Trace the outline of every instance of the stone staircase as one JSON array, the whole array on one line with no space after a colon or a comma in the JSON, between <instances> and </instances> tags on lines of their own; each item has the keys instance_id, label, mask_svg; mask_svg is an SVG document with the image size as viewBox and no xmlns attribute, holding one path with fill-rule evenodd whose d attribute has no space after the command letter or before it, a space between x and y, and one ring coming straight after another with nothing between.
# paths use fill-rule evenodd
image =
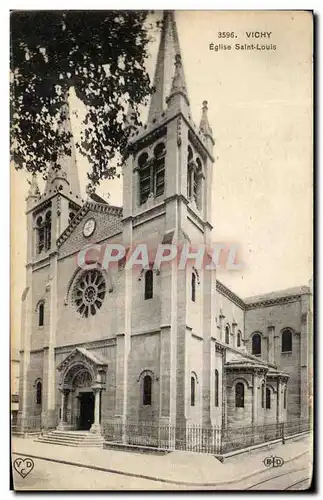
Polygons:
<instances>
[{"instance_id":1,"label":"stone staircase","mask_svg":"<svg viewBox=\"0 0 323 500\"><path fill-rule=\"evenodd\" d=\"M67 446L75 447L98 448L103 448L104 438L102 435L89 432L90 431L65 431L55 430L48 433L42 435L34 441L41 442L51 444Z\"/></svg>"}]
</instances>

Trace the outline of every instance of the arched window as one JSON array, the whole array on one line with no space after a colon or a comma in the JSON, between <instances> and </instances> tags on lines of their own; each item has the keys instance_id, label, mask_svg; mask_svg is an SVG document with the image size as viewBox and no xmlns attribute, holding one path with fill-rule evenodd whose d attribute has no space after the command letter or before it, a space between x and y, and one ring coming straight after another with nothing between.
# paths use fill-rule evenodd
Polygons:
<instances>
[{"instance_id":1,"label":"arched window","mask_svg":"<svg viewBox=\"0 0 323 500\"><path fill-rule=\"evenodd\" d=\"M139 181L140 205L146 202L150 194L157 197L164 193L165 185L165 156L166 152L164 143L159 143L154 149L153 158L149 159L148 153L144 152L138 157L139 177Z\"/></svg>"},{"instance_id":2,"label":"arched window","mask_svg":"<svg viewBox=\"0 0 323 500\"><path fill-rule=\"evenodd\" d=\"M139 179L140 187L139 185L140 199L140 205L146 202L150 193L152 190L152 184L151 167L148 161L148 154L145 152L140 155L138 159L139 173Z\"/></svg>"},{"instance_id":3,"label":"arched window","mask_svg":"<svg viewBox=\"0 0 323 500\"><path fill-rule=\"evenodd\" d=\"M151 270L147 270L145 273L145 300L153 298L153 271Z\"/></svg>"},{"instance_id":4,"label":"arched window","mask_svg":"<svg viewBox=\"0 0 323 500\"><path fill-rule=\"evenodd\" d=\"M38 310L38 324L39 326L43 326L44 324L44 304L42 303L40 303Z\"/></svg>"},{"instance_id":5,"label":"arched window","mask_svg":"<svg viewBox=\"0 0 323 500\"><path fill-rule=\"evenodd\" d=\"M214 403L217 408L219 405L219 375L218 370L215 370L215 400L214 398L215 403Z\"/></svg>"},{"instance_id":6,"label":"arched window","mask_svg":"<svg viewBox=\"0 0 323 500\"><path fill-rule=\"evenodd\" d=\"M238 382L235 387L235 407L240 408L244 408L244 384L240 382Z\"/></svg>"},{"instance_id":7,"label":"arched window","mask_svg":"<svg viewBox=\"0 0 323 500\"><path fill-rule=\"evenodd\" d=\"M201 160L197 157L196 163L196 167L194 173L193 195L198 210L199 209L201 209L201 200L202 180L202 165Z\"/></svg>"},{"instance_id":8,"label":"arched window","mask_svg":"<svg viewBox=\"0 0 323 500\"><path fill-rule=\"evenodd\" d=\"M193 271L191 278L191 300L195 302L196 298L196 276L194 272Z\"/></svg>"},{"instance_id":9,"label":"arched window","mask_svg":"<svg viewBox=\"0 0 323 500\"><path fill-rule=\"evenodd\" d=\"M282 352L292 352L292 331L289 329L285 329L287 330L283 330L282 335Z\"/></svg>"},{"instance_id":10,"label":"arched window","mask_svg":"<svg viewBox=\"0 0 323 500\"><path fill-rule=\"evenodd\" d=\"M241 331L239 330L237 334L237 347L240 347L241 345Z\"/></svg>"},{"instance_id":11,"label":"arched window","mask_svg":"<svg viewBox=\"0 0 323 500\"><path fill-rule=\"evenodd\" d=\"M154 186L154 193L156 197L161 195L164 193L165 179L165 147L164 143L159 143L154 150L154 181L155 179Z\"/></svg>"},{"instance_id":12,"label":"arched window","mask_svg":"<svg viewBox=\"0 0 323 500\"><path fill-rule=\"evenodd\" d=\"M45 220L45 249L46 251L50 249L51 245L51 213L50 211L46 213Z\"/></svg>"},{"instance_id":13,"label":"arched window","mask_svg":"<svg viewBox=\"0 0 323 500\"><path fill-rule=\"evenodd\" d=\"M265 384L263 381L261 389L261 407L264 408L265 391Z\"/></svg>"},{"instance_id":14,"label":"arched window","mask_svg":"<svg viewBox=\"0 0 323 500\"><path fill-rule=\"evenodd\" d=\"M271 392L269 387L266 387L266 409L270 409L271 407Z\"/></svg>"},{"instance_id":15,"label":"arched window","mask_svg":"<svg viewBox=\"0 0 323 500\"><path fill-rule=\"evenodd\" d=\"M192 195L193 169L193 163L192 165L193 154L192 149L189 145L188 148L188 153L187 172L187 196L190 201L192 199Z\"/></svg>"},{"instance_id":16,"label":"arched window","mask_svg":"<svg viewBox=\"0 0 323 500\"><path fill-rule=\"evenodd\" d=\"M196 383L195 378L194 376L191 376L191 406L195 406L195 387Z\"/></svg>"},{"instance_id":17,"label":"arched window","mask_svg":"<svg viewBox=\"0 0 323 500\"><path fill-rule=\"evenodd\" d=\"M37 249L39 255L44 249L45 239L45 230L43 222L42 217L38 217L36 222L37 230Z\"/></svg>"},{"instance_id":18,"label":"arched window","mask_svg":"<svg viewBox=\"0 0 323 500\"><path fill-rule=\"evenodd\" d=\"M284 409L286 409L287 405L287 387L285 387L284 392Z\"/></svg>"},{"instance_id":19,"label":"arched window","mask_svg":"<svg viewBox=\"0 0 323 500\"><path fill-rule=\"evenodd\" d=\"M152 404L152 379L150 375L145 375L143 381L143 405L147 406Z\"/></svg>"},{"instance_id":20,"label":"arched window","mask_svg":"<svg viewBox=\"0 0 323 500\"><path fill-rule=\"evenodd\" d=\"M230 330L228 324L225 328L225 343L229 345L230 341Z\"/></svg>"},{"instance_id":21,"label":"arched window","mask_svg":"<svg viewBox=\"0 0 323 500\"><path fill-rule=\"evenodd\" d=\"M252 353L253 355L257 355L261 354L261 335L257 333L253 335L252 340Z\"/></svg>"},{"instance_id":22,"label":"arched window","mask_svg":"<svg viewBox=\"0 0 323 500\"><path fill-rule=\"evenodd\" d=\"M39 380L36 385L36 404L37 404L41 405L42 401L42 384Z\"/></svg>"}]
</instances>

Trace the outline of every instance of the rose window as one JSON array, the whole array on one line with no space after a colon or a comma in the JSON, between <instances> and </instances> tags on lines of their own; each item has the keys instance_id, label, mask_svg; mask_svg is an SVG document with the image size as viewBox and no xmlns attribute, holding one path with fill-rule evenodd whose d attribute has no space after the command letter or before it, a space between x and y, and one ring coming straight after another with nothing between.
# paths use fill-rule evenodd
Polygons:
<instances>
[{"instance_id":1,"label":"rose window","mask_svg":"<svg viewBox=\"0 0 323 500\"><path fill-rule=\"evenodd\" d=\"M106 292L106 283L101 271L95 269L83 273L75 285L74 296L74 303L79 314L83 317L88 317L96 314L97 310L101 308Z\"/></svg>"}]
</instances>

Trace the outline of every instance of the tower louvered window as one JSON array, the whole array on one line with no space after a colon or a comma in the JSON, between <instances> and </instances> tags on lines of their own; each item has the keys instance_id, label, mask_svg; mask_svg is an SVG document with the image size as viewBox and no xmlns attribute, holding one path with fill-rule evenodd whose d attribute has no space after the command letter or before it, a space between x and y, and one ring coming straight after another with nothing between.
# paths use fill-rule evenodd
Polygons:
<instances>
[{"instance_id":1,"label":"tower louvered window","mask_svg":"<svg viewBox=\"0 0 323 500\"><path fill-rule=\"evenodd\" d=\"M46 213L45 220L45 250L49 250L51 247L51 213L50 211Z\"/></svg>"},{"instance_id":2,"label":"tower louvered window","mask_svg":"<svg viewBox=\"0 0 323 500\"><path fill-rule=\"evenodd\" d=\"M154 163L155 185L155 195L158 196L162 195L164 193L165 181L165 147L162 142L155 147L154 152Z\"/></svg>"},{"instance_id":3,"label":"tower louvered window","mask_svg":"<svg viewBox=\"0 0 323 500\"><path fill-rule=\"evenodd\" d=\"M194 201L197 208L201 211L202 205L202 183L203 173L202 162L198 156L194 161L193 151L190 145L188 148L187 167L187 196L190 201Z\"/></svg>"},{"instance_id":4,"label":"tower louvered window","mask_svg":"<svg viewBox=\"0 0 323 500\"><path fill-rule=\"evenodd\" d=\"M150 195L157 197L163 194L165 189L165 147L164 143L160 143L154 148L153 157L149 159L148 154L145 152L140 155L138 161L140 184L139 190L140 192L140 204L145 203Z\"/></svg>"},{"instance_id":5,"label":"tower louvered window","mask_svg":"<svg viewBox=\"0 0 323 500\"><path fill-rule=\"evenodd\" d=\"M143 153L138 160L139 169L140 183L140 205L146 202L150 193L151 187L151 166L148 160L148 153Z\"/></svg>"},{"instance_id":6,"label":"tower louvered window","mask_svg":"<svg viewBox=\"0 0 323 500\"><path fill-rule=\"evenodd\" d=\"M44 249L45 241L45 230L42 217L38 217L36 224L37 226L37 251L39 255Z\"/></svg>"}]
</instances>

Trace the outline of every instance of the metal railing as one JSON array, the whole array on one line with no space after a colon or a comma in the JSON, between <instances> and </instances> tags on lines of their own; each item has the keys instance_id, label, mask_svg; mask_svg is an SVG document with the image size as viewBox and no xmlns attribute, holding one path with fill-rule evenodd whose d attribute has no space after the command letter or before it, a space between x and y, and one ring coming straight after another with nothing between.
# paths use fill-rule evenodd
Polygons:
<instances>
[{"instance_id":1,"label":"metal railing","mask_svg":"<svg viewBox=\"0 0 323 500\"><path fill-rule=\"evenodd\" d=\"M310 420L299 420L281 423L276 423L260 425L220 428L222 427L207 427L199 425L189 424L185 426L164 425L147 422L128 422L124 424L112 420L103 424L103 433L106 441L126 444L175 450L192 451L201 453L220 454L233 451L279 439L284 443L287 437L310 431Z\"/></svg>"},{"instance_id":2,"label":"metal railing","mask_svg":"<svg viewBox=\"0 0 323 500\"><path fill-rule=\"evenodd\" d=\"M311 427L310 421L300 419L288 422L238 427L232 426L225 428L213 426L208 427L189 423L185 426L165 425L149 422L127 422L123 425L120 421L110 420L102 423L102 429L105 441L170 450L178 450L212 454L221 454L268 442L279 439L284 443L287 437L310 431ZM12 433L33 433L42 432L41 415L18 419L17 425L12 426Z\"/></svg>"}]
</instances>

